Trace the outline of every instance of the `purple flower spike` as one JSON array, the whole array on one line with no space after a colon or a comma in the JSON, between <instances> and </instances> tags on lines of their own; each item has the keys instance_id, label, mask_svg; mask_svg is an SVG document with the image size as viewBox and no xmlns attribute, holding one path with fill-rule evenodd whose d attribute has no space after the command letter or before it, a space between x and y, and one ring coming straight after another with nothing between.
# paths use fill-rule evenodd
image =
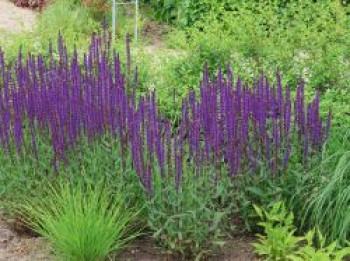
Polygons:
<instances>
[{"instance_id":1,"label":"purple flower spike","mask_svg":"<svg viewBox=\"0 0 350 261\"><path fill-rule=\"evenodd\" d=\"M69 151L79 148L82 140L87 140L88 144L108 134L118 141L122 169L126 171L128 162L130 162L147 194L151 198L153 191L153 177L158 170L164 180L169 176L174 178L176 189L180 189L184 175L190 175L185 169L194 169L194 175L198 176L208 169L214 169L216 181L228 172L229 177L251 172L253 176L261 162L273 174L286 169L291 155L300 153L306 160L317 152L324 141L330 134L332 115L330 111L327 120L320 118L320 95L317 91L313 102L307 105L304 93L304 82L298 86L295 99L291 99L291 90L289 86L283 87L279 69L276 74L276 86L272 85L263 74L250 86L237 76L235 82L230 67L225 72L219 68L217 78L211 79L207 65L205 66L197 97L195 91L189 91L188 97L183 97L181 120L173 124L165 118L157 104L157 94L154 92L142 94L138 86L138 70L136 69L133 89L128 90L127 86L131 83L131 60L130 35L126 40L126 76L118 55L107 50L110 45L107 32L92 34L88 52L80 56L75 48L71 55L60 34L58 38L58 59L53 56L55 52L50 42L47 55L23 55L19 49L18 58L12 63L5 63L4 52L0 49L0 144L5 152L11 156L15 152L22 156L32 151L40 162L42 150L48 147L41 144L49 144L54 155L52 161L56 172L61 170L57 168L61 162L67 163ZM49 57L49 62L45 62L44 57Z\"/></svg>"}]
</instances>

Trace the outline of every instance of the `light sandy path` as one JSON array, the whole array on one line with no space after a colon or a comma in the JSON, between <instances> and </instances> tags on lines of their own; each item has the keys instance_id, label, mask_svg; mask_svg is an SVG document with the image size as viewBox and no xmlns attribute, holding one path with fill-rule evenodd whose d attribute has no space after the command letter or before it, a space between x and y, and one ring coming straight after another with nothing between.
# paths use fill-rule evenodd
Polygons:
<instances>
[{"instance_id":1,"label":"light sandy path","mask_svg":"<svg viewBox=\"0 0 350 261\"><path fill-rule=\"evenodd\" d=\"M53 261L50 257L48 245L44 242L42 238L37 238L20 235L13 231L13 230L1 217L1 212L0 215L0 261Z\"/></svg>"},{"instance_id":2,"label":"light sandy path","mask_svg":"<svg viewBox=\"0 0 350 261\"><path fill-rule=\"evenodd\" d=\"M18 33L24 31L31 30L36 22L37 13L29 9L21 8L15 6L12 1L8 0L0 0L0 38L6 33Z\"/></svg>"}]
</instances>

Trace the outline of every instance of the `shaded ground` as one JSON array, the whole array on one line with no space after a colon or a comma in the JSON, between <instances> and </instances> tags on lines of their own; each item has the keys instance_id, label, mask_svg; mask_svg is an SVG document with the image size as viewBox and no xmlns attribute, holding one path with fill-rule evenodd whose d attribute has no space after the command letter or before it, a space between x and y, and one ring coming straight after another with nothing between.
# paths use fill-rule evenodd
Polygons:
<instances>
[{"instance_id":1,"label":"shaded ground","mask_svg":"<svg viewBox=\"0 0 350 261\"><path fill-rule=\"evenodd\" d=\"M8 0L0 0L0 37L3 37L3 33L17 33L30 30L32 29L36 21L37 13L29 9L20 8L15 6L12 1Z\"/></svg>"},{"instance_id":2,"label":"shaded ground","mask_svg":"<svg viewBox=\"0 0 350 261\"><path fill-rule=\"evenodd\" d=\"M210 257L204 260L209 261L259 261L253 256L251 244L254 240L253 238L246 235L241 235L240 237L236 237L228 241L220 252L214 254ZM178 257L169 255L165 253L161 255L161 250L157 247L149 240L140 240L133 244L130 248L114 259L114 260L119 261L171 261L190 260L194 259L185 259Z\"/></svg>"}]
</instances>

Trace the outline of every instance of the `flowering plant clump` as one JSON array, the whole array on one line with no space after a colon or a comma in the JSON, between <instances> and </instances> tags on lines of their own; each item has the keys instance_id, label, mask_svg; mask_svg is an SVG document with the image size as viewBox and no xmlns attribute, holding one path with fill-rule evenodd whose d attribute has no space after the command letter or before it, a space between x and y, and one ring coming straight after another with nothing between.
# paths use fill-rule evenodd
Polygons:
<instances>
[{"instance_id":1,"label":"flowering plant clump","mask_svg":"<svg viewBox=\"0 0 350 261\"><path fill-rule=\"evenodd\" d=\"M164 177L173 177L177 189L181 184L184 166L190 164L195 167L196 175L200 175L202 169L209 165L215 167L217 180L226 169L230 177L249 171L254 173L262 164L275 175L282 172L287 166L294 144L299 144L295 153L299 153L305 160L320 147L330 132L331 112L326 121L321 119L319 111L319 92L311 103L307 103L304 94L304 84L299 84L296 93L296 98L292 101L290 87L282 88L279 72L276 86L272 85L263 76L250 87L242 82L239 76L235 81L229 69L226 77L219 69L217 78L211 82L206 69L198 93L192 90L182 104L182 119L177 128L163 117L157 108L157 96L154 91L138 98L137 91L137 74L134 88L128 91L118 55L111 55L107 34L93 35L89 51L80 60L76 51L70 56L60 35L58 42L58 58L50 45L47 60L42 55L23 57L21 50L15 63L6 64L3 52L0 51L0 139L4 152L10 155L25 155L31 151L38 159L39 136L50 144L54 155L53 166L58 171L57 162L67 162L66 154L67 150L77 147L82 138L91 141L101 135L108 134L119 140L122 162L131 154L134 169L148 194L152 194L152 177L157 171Z\"/></svg>"},{"instance_id":2,"label":"flowering plant clump","mask_svg":"<svg viewBox=\"0 0 350 261\"><path fill-rule=\"evenodd\" d=\"M183 119L180 128L181 136L188 135L187 140L193 161L199 166L204 162L212 161L219 169L223 162L229 166L231 176L242 173L250 169L253 173L257 166L262 163L270 169L271 173L276 174L282 171L286 168L291 152L292 143L297 140L302 147L303 156L306 161L312 150L316 150L326 139L330 130L331 113L329 113L327 124L323 124L319 114L319 95L318 91L312 102L307 104L305 100L304 87L302 83L298 86L294 103L291 99L291 91L289 85L283 92L279 72L277 72L277 86L272 85L263 76L251 87L244 85L239 77L233 82L232 73L228 69L228 76L225 80L220 70L216 81L209 82L207 70L205 71L200 90L199 101L195 100L195 92L191 92L188 98L183 104Z\"/></svg>"}]
</instances>

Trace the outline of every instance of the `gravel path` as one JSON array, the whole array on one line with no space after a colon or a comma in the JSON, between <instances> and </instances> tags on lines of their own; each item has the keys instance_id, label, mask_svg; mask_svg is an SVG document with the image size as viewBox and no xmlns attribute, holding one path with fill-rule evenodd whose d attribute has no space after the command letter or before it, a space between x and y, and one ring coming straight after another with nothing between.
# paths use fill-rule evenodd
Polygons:
<instances>
[{"instance_id":1,"label":"gravel path","mask_svg":"<svg viewBox=\"0 0 350 261\"><path fill-rule=\"evenodd\" d=\"M14 33L19 33L19 32L31 30L36 21L37 13L29 9L21 8L15 6L12 1L8 0L0 0L0 38L3 37L3 33L7 32Z\"/></svg>"},{"instance_id":2,"label":"gravel path","mask_svg":"<svg viewBox=\"0 0 350 261\"><path fill-rule=\"evenodd\" d=\"M0 261L51 261L49 253L49 248L42 238L36 238L20 235L14 231L0 216Z\"/></svg>"}]
</instances>

